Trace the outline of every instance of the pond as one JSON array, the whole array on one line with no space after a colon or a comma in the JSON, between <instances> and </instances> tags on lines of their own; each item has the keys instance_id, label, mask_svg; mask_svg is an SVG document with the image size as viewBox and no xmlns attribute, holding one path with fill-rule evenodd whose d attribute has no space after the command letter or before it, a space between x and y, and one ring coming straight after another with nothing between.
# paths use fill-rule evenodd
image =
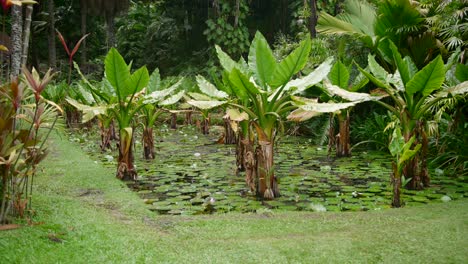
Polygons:
<instances>
[{"instance_id":1,"label":"pond","mask_svg":"<svg viewBox=\"0 0 468 264\"><path fill-rule=\"evenodd\" d=\"M244 212L253 212L273 210L306 211L357 211L378 210L390 207L392 195L390 181L391 156L386 153L374 151L355 151L351 157L336 159L332 155L328 158L326 147L313 146L306 137L284 136L277 146L275 161L275 174L279 177L281 196L273 201L262 201L249 192L244 181L244 174L235 175L235 146L216 143L222 128L214 126L209 136L201 135L195 126L180 127L176 131L163 126L157 129L155 140L156 150L156 159L146 162L142 157L141 135L137 135L135 145L135 162L139 176L137 181L127 182L128 186L138 194L151 210L160 214L183 215L225 213L233 211ZM463 177L453 178L446 177L441 170L431 171L432 187L422 191L403 190L402 200L405 206L412 206L457 199L468 196L468 180ZM71 134L70 140L80 143L83 149L96 160L107 166L116 167L116 153L100 153L97 134L85 131Z\"/></svg>"}]
</instances>

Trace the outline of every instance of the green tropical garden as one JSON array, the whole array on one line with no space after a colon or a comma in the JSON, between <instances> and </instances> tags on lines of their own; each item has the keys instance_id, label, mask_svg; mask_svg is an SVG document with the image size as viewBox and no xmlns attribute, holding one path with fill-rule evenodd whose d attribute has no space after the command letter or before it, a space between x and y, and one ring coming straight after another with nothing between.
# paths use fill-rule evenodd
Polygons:
<instances>
[{"instance_id":1,"label":"green tropical garden","mask_svg":"<svg viewBox=\"0 0 468 264\"><path fill-rule=\"evenodd\" d=\"M2 32L0 36L0 262L11 263L189 263L382 263L463 263L468 261L468 151L468 103L468 0L293 0L289 1L233 0L114 0L2 0Z\"/></svg>"}]
</instances>

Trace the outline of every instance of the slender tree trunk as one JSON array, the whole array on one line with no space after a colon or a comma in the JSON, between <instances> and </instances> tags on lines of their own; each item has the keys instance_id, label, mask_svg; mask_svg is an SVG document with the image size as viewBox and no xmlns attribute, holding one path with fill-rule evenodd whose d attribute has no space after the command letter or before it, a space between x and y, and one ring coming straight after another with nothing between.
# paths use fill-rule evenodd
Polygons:
<instances>
[{"instance_id":1,"label":"slender tree trunk","mask_svg":"<svg viewBox=\"0 0 468 264\"><path fill-rule=\"evenodd\" d=\"M210 124L210 118L209 116L205 118L202 121L201 129L202 134L207 135L209 134Z\"/></svg>"},{"instance_id":2,"label":"slender tree trunk","mask_svg":"<svg viewBox=\"0 0 468 264\"><path fill-rule=\"evenodd\" d=\"M114 16L108 15L106 18L107 26L107 30L108 46L109 51L111 49L109 48L116 47L115 28L115 23Z\"/></svg>"},{"instance_id":3,"label":"slender tree trunk","mask_svg":"<svg viewBox=\"0 0 468 264\"><path fill-rule=\"evenodd\" d=\"M192 115L192 111L188 111L187 113L186 111L185 125L191 125L193 124Z\"/></svg>"},{"instance_id":4,"label":"slender tree trunk","mask_svg":"<svg viewBox=\"0 0 468 264\"><path fill-rule=\"evenodd\" d=\"M102 152L104 152L108 149L110 149L112 148L111 144L112 130L113 129L111 125L106 126L103 121L99 120L98 123L98 125L100 129L101 138L101 142L100 147Z\"/></svg>"},{"instance_id":5,"label":"slender tree trunk","mask_svg":"<svg viewBox=\"0 0 468 264\"><path fill-rule=\"evenodd\" d=\"M317 24L317 20L318 16L317 15L317 11L316 0L310 0L310 10L309 25L309 29L311 36L311 38L316 38L317 34L316 28Z\"/></svg>"},{"instance_id":6,"label":"slender tree trunk","mask_svg":"<svg viewBox=\"0 0 468 264\"><path fill-rule=\"evenodd\" d=\"M134 160L133 151L133 136L129 137L127 133L121 130L120 133L119 149L118 166L116 177L122 180L137 180L137 173L135 169L133 164Z\"/></svg>"},{"instance_id":7,"label":"slender tree trunk","mask_svg":"<svg viewBox=\"0 0 468 264\"><path fill-rule=\"evenodd\" d=\"M237 136L236 142L236 174L237 174L242 171L245 171L244 149L244 145L243 141L242 134L240 131ZM246 181L248 184L247 178Z\"/></svg>"},{"instance_id":8,"label":"slender tree trunk","mask_svg":"<svg viewBox=\"0 0 468 264\"><path fill-rule=\"evenodd\" d=\"M406 186L407 189L416 190L423 190L423 183L421 179L421 169L420 162L421 152L417 154L411 159L407 162L403 170L403 174L406 179L411 179ZM412 150L419 142L420 131L420 126L421 125L417 124L412 131L404 135L405 142L409 141L413 135L417 138L411 147Z\"/></svg>"},{"instance_id":9,"label":"slender tree trunk","mask_svg":"<svg viewBox=\"0 0 468 264\"><path fill-rule=\"evenodd\" d=\"M22 12L22 6L12 5L11 10L12 14L11 21L12 25L11 36L12 43L11 62L11 76L16 77L19 75L21 67L22 45L23 22L22 21L23 17Z\"/></svg>"},{"instance_id":10,"label":"slender tree trunk","mask_svg":"<svg viewBox=\"0 0 468 264\"><path fill-rule=\"evenodd\" d=\"M280 196L279 187L276 178L274 174L274 136L272 139L268 141L259 140L256 152L256 161L258 185L257 186L257 195L266 199L272 199Z\"/></svg>"},{"instance_id":11,"label":"slender tree trunk","mask_svg":"<svg viewBox=\"0 0 468 264\"><path fill-rule=\"evenodd\" d=\"M230 123L231 123L231 121L229 117L224 117L223 119L224 123L225 137L225 144L236 144L236 135Z\"/></svg>"},{"instance_id":12,"label":"slender tree trunk","mask_svg":"<svg viewBox=\"0 0 468 264\"><path fill-rule=\"evenodd\" d=\"M86 0L82 0L81 3L81 35L83 36L87 34L87 9L88 9ZM87 61L87 55L86 42L86 38L81 44L80 50L81 54L81 65L84 66L86 65Z\"/></svg>"},{"instance_id":13,"label":"slender tree trunk","mask_svg":"<svg viewBox=\"0 0 468 264\"><path fill-rule=\"evenodd\" d=\"M349 134L350 120L349 113L350 112L346 111L346 116L341 115L338 115L339 123L339 137L337 137L336 144L336 156L339 157L346 157L350 156L350 132Z\"/></svg>"},{"instance_id":14,"label":"slender tree trunk","mask_svg":"<svg viewBox=\"0 0 468 264\"><path fill-rule=\"evenodd\" d=\"M56 36L55 27L55 19L54 12L55 14L54 0L48 0L48 12L49 18L48 16L49 21L48 44L49 64L49 68L56 69L56 44L55 40Z\"/></svg>"},{"instance_id":15,"label":"slender tree trunk","mask_svg":"<svg viewBox=\"0 0 468 264\"><path fill-rule=\"evenodd\" d=\"M242 166L245 170L245 180L247 185L252 192L257 193L257 183L256 185L257 177L257 173L256 160L254 148L254 143L248 137L244 139L242 137L240 141L241 145L241 158Z\"/></svg>"},{"instance_id":16,"label":"slender tree trunk","mask_svg":"<svg viewBox=\"0 0 468 264\"><path fill-rule=\"evenodd\" d=\"M25 22L24 27L24 36L22 52L22 58L21 65L26 65L27 63L29 50L29 46L31 33L31 22L32 20L33 6L30 4L26 6Z\"/></svg>"},{"instance_id":17,"label":"slender tree trunk","mask_svg":"<svg viewBox=\"0 0 468 264\"><path fill-rule=\"evenodd\" d=\"M421 163L420 164L420 174L419 176L422 182L423 186L424 187L429 187L430 183L430 179L428 171L427 164L428 147L429 143L427 135L425 131L425 124L426 123L422 122L419 125L419 127L421 135L421 144L422 146L419 154L420 156Z\"/></svg>"},{"instance_id":18,"label":"slender tree trunk","mask_svg":"<svg viewBox=\"0 0 468 264\"><path fill-rule=\"evenodd\" d=\"M175 113L171 113L171 129L177 129L177 114Z\"/></svg>"},{"instance_id":19,"label":"slender tree trunk","mask_svg":"<svg viewBox=\"0 0 468 264\"><path fill-rule=\"evenodd\" d=\"M396 162L392 162L392 166L393 172L391 178L392 183L393 187L393 191L392 206L397 208L401 207L401 198L400 200L401 194L401 175L399 175L397 167L398 166L394 163Z\"/></svg>"},{"instance_id":20,"label":"slender tree trunk","mask_svg":"<svg viewBox=\"0 0 468 264\"><path fill-rule=\"evenodd\" d=\"M144 158L148 160L149 159L154 159L155 157L154 143L153 128L145 127L143 131L143 142L144 154Z\"/></svg>"}]
</instances>

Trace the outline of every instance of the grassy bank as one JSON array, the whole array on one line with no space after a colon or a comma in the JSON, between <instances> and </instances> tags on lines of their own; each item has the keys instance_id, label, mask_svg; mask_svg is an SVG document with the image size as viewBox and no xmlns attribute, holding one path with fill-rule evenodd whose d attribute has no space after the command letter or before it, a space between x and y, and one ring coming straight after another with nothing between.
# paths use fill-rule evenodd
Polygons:
<instances>
[{"instance_id":1,"label":"grassy bank","mask_svg":"<svg viewBox=\"0 0 468 264\"><path fill-rule=\"evenodd\" d=\"M158 216L148 211L140 198L114 177L114 170L104 168L90 159L75 145L62 138L55 136L50 145L51 153L43 165L44 170L37 176L33 208L37 211L34 220L35 225L8 231L0 231L0 263L208 263L397 263L463 263L468 261L468 199L453 202L401 209L352 213L305 213L297 212L281 213L235 214L204 216Z\"/></svg>"}]
</instances>

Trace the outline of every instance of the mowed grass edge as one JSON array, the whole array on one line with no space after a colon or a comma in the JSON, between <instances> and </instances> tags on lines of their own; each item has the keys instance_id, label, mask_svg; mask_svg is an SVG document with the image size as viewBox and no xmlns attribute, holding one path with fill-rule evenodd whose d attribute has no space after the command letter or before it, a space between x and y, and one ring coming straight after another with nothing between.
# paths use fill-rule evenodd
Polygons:
<instances>
[{"instance_id":1,"label":"mowed grass edge","mask_svg":"<svg viewBox=\"0 0 468 264\"><path fill-rule=\"evenodd\" d=\"M0 231L0 263L364 263L466 263L468 259L468 203L465 198L459 201L416 207L368 212L331 213L279 212L255 214L236 214L197 216L158 216L148 210L140 198L115 177L115 171L105 168L85 155L76 144L70 143L65 136L54 135L49 145L50 152L35 180L33 207L37 213L33 219L34 225L8 231Z\"/></svg>"}]
</instances>

